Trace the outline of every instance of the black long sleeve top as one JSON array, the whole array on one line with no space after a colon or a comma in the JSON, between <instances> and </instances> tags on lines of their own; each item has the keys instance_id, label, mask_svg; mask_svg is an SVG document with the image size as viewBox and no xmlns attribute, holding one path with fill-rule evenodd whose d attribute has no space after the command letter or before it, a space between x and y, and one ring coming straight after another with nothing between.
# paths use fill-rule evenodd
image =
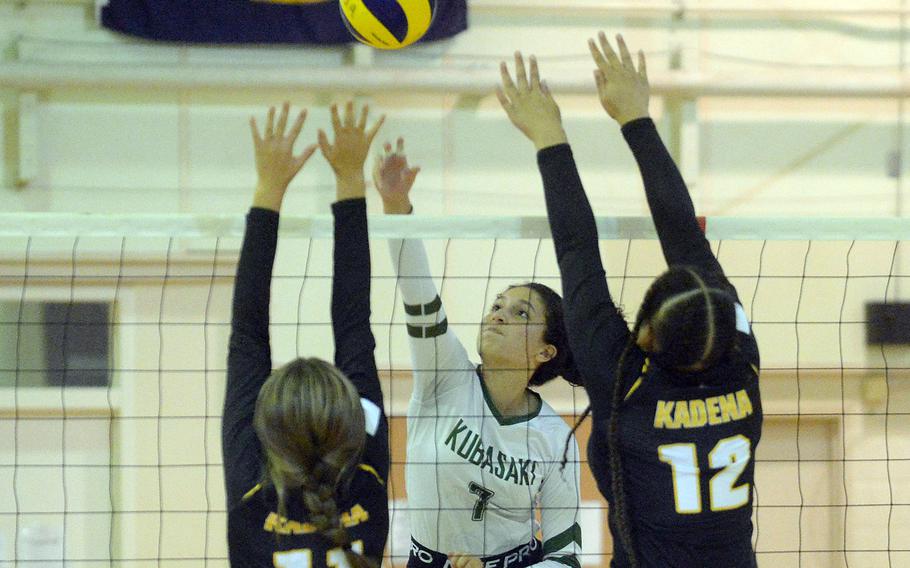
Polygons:
<instances>
[{"instance_id":1,"label":"black long sleeve top","mask_svg":"<svg viewBox=\"0 0 910 568\"><path fill-rule=\"evenodd\" d=\"M278 514L275 490L260 485L264 464L263 450L252 424L258 393L271 372L269 325L270 284L277 241L278 213L254 207L249 213L234 288L227 382L222 428L222 442L228 514L228 540L231 565L259 567L286 565L301 554L308 554L313 566L337 565L337 551L307 523L307 514L300 499L289 498L287 518ZM338 509L354 543L352 547L377 560L382 557L388 530L388 508L386 482L389 469L388 428L374 356L375 341L370 328L370 261L365 203L363 199L337 202L332 206L335 219L334 268L331 311L336 366L352 381L360 393L367 431L366 444L360 465L348 489L339 492Z\"/></svg>"},{"instance_id":2,"label":"black long sleeve top","mask_svg":"<svg viewBox=\"0 0 910 568\"><path fill-rule=\"evenodd\" d=\"M647 354L632 341L627 324L611 298L599 252L595 220L567 143L541 150L538 155L550 224L562 279L566 323L571 349L581 372L591 404L594 423L588 446L589 462L597 484L608 501L614 500L607 428L612 413L619 412L619 441L628 519L640 567L753 566L751 513L755 447L760 439L762 414L758 383L758 349L741 305L737 307L738 340L731 354L690 382L650 361ZM667 264L693 266L713 285L734 293L698 224L686 186L650 119L641 119L624 125L623 133L640 168L649 205ZM614 539L614 567L628 566L628 556L619 539ZM612 393L617 379L625 396L618 408L612 408ZM622 369L617 369L622 353L627 350ZM611 517L611 531L617 532Z\"/></svg>"}]
</instances>

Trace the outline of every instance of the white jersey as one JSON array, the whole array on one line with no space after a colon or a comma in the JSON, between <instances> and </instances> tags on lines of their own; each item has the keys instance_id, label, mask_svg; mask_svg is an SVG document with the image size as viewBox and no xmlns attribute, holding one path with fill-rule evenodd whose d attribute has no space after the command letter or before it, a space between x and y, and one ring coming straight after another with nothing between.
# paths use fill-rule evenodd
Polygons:
<instances>
[{"instance_id":1,"label":"white jersey","mask_svg":"<svg viewBox=\"0 0 910 568\"><path fill-rule=\"evenodd\" d=\"M430 274L425 251L421 241L390 241L391 253L404 303L413 365L414 384L409 406L406 476L412 543L410 566L434 566L449 553L457 552L485 558L487 568L512 568L533 565L539 568L577 567L581 546L579 519L580 490L577 441L572 437L565 469L560 467L570 426L543 400L538 411L527 416L502 418L487 394L482 380L461 343L447 325L445 313ZM540 527L535 522L535 508L540 510Z\"/></svg>"}]
</instances>

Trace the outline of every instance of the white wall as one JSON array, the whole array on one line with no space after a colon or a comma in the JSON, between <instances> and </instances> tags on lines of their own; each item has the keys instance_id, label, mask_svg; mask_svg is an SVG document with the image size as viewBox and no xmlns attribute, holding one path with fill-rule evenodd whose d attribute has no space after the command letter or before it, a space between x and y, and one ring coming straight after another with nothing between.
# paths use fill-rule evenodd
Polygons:
<instances>
[{"instance_id":1,"label":"white wall","mask_svg":"<svg viewBox=\"0 0 910 568\"><path fill-rule=\"evenodd\" d=\"M113 86L107 89L41 90L33 117L37 127L25 133L35 174L28 187L16 190L18 136L14 91L4 91L3 186L0 202L6 211L175 212L236 212L245 209L254 177L247 117L287 98L312 110L304 138L313 139L317 125L327 125L327 104L351 93L274 92L265 89L228 92L127 91ZM835 77L844 85L898 74L901 43L898 16L860 16L804 21L781 18L703 18L710 6L746 9L740 2L688 3L697 15L679 24L666 17L618 17L603 4L572 0L561 10L547 9L535 17L531 9L490 11L497 2L476 0L472 29L450 42L375 56L375 66L488 70L491 95L497 80L496 63L518 49L537 53L558 94L560 82L592 68L584 41L601 29L625 32L630 44L649 53L652 80L666 79L671 50L680 49L682 70L700 73L717 84L745 79ZM701 213L743 215L895 215L899 184L887 174L890 153L899 149L900 112L895 100L743 98L701 98L688 111L684 167ZM382 137L406 136L413 161L424 166L415 198L421 213L510 214L544 213L532 147L512 128L492 95L479 100L438 94L365 93L365 99L390 116ZM179 62L337 66L347 50L173 48L145 44L98 30L88 0L0 1L0 40L23 61L80 64L103 61L134 65ZM644 213L636 168L618 132L592 96L558 96L584 178L599 215ZM330 171L318 158L302 173L288 202L289 214L324 212L332 197ZM783 3L783 9L856 10L854 1ZM895 9L899 2L863 2L866 9ZM655 96L654 116L664 117L662 101ZM640 2L641 7L667 7L663 2Z\"/></svg>"},{"instance_id":2,"label":"white wall","mask_svg":"<svg viewBox=\"0 0 910 568\"><path fill-rule=\"evenodd\" d=\"M810 553L814 549L848 548L850 566L887 566L888 555L871 551L890 547L905 550L909 523L910 394L900 372L868 368L908 366L906 351L869 352L863 342L863 305L868 298L901 298L906 254L891 267L892 244L856 243L723 243L719 258L737 283L760 340L764 369L763 395L770 422L759 451L760 535L762 566L844 566L844 554ZM153 324L123 327L116 338L115 423L110 436L105 421L15 422L16 398L3 392L0 468L7 491L0 493L0 532L7 539L0 566L11 565L16 514L37 509L84 511L94 491L116 485L114 497L99 507L128 511L84 538L85 521L70 516L68 543L134 558L224 557L224 519L218 432L235 242L226 242L212 284L212 243L177 242L169 273L196 276L162 285L168 240L127 240L125 274L140 276L117 292L117 321ZM32 113L18 120L18 93L0 84L0 211L244 213L249 203L254 171L246 118L286 98L312 109L304 137L328 123L328 104L351 94L284 91L184 92L107 89L42 89ZM660 2L639 2L636 16L620 17L593 0L525 3L494 11L494 0L476 0L472 30L449 43L376 56L375 65L489 69L491 93L497 79L495 64L517 48L536 53L554 85L594 209L601 215L645 214L637 169L619 134L591 94L559 95L559 83L590 67L584 41L599 29L625 32L630 44L647 50L654 81L668 75L669 50L681 46L683 68L725 81L754 77L830 76L847 83L897 74L903 44L896 14L796 20L770 15L755 19L714 14L681 22L641 14ZM710 97L685 107L681 163L701 215L896 216L904 183L888 174L891 152L907 150L899 102L890 99ZM494 99L434 94L364 93L362 97L389 116L382 137L406 136L411 160L424 166L414 196L420 214L541 215L545 213L532 147L510 125ZM220 50L150 46L98 31L89 0L0 0L0 39L7 60L90 62L265 61L287 64L341 65L345 50L249 49ZM478 317L497 288L534 275L558 287L551 243L530 241L498 241L494 259L491 241L454 242L444 265L441 242L428 243L435 273L448 275L443 295L455 332L472 351ZM273 344L276 363L304 353L332 357L327 325L295 326L298 322L328 324L330 250L325 240L307 250L306 240L282 240L273 287ZM56 463L63 461L63 423L101 441L93 465L115 464L112 481L103 466L91 487L76 488L79 472L64 482L57 469L45 495L12 475L25 458ZM627 242L602 243L611 286L630 315L661 265L655 244L635 241L626 264ZM400 321L390 280L374 282L373 309L380 367L407 368L408 354ZM284 210L289 215L324 214L333 198L331 172L317 156L295 183ZM77 269L113 300L118 269L119 240L80 240ZM68 293L73 241L35 239L30 274L58 274L56 283L28 285L26 298L50 289ZM25 239L0 239L0 286L3 299L22 297ZM781 10L856 10L856 1L775 2ZM774 9L766 2L728 2L689 2L690 7ZM382 241L374 242L374 275L391 274ZM653 111L665 134L672 132L669 109L655 96ZM555 390L546 394L571 414L583 400ZM900 8L898 0L865 0L862 8L883 11ZM28 184L19 188L20 157L35 166ZM407 384L390 387L396 413L402 410ZM892 552L891 566L907 562L906 552ZM156 325L160 322L192 321L196 327ZM21 455L10 451L18 427ZM490 282L459 277L492 275ZM108 413L107 398L94 410ZM57 417L67 405L57 397Z\"/></svg>"}]
</instances>

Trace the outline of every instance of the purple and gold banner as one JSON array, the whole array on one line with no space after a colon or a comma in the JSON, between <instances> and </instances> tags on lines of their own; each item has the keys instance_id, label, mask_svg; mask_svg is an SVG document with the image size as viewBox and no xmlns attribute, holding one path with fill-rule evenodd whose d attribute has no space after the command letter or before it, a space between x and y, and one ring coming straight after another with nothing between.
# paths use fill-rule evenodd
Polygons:
<instances>
[{"instance_id":1,"label":"purple and gold banner","mask_svg":"<svg viewBox=\"0 0 910 568\"><path fill-rule=\"evenodd\" d=\"M338 0L274 0L262 1L240 0L110 0L101 12L102 25L111 30L129 35L157 41L220 44L300 44L333 45L349 43L355 40L342 22ZM451 37L467 29L467 0L437 0L433 23L421 41L432 41Z\"/></svg>"}]
</instances>

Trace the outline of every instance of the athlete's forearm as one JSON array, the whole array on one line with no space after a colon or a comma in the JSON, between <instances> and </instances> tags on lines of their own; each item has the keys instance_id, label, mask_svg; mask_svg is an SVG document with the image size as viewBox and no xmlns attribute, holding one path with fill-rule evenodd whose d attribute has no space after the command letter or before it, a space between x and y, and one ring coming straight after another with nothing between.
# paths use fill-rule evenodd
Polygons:
<instances>
[{"instance_id":1,"label":"athlete's forearm","mask_svg":"<svg viewBox=\"0 0 910 568\"><path fill-rule=\"evenodd\" d=\"M584 190L570 146L566 143L540 150L537 155L539 169L543 180L548 218L558 258L571 251L582 249L596 251L598 246L598 237L594 214ZM602 267L598 254L596 259L592 258L596 267Z\"/></svg>"},{"instance_id":2,"label":"athlete's forearm","mask_svg":"<svg viewBox=\"0 0 910 568\"><path fill-rule=\"evenodd\" d=\"M558 145L538 152L538 163L543 181L548 215L561 275L565 312L565 322L571 348L595 411L604 415L609 411L612 380L618 354L627 341L629 333L625 321L619 314L610 295L599 251L598 237L594 215L584 191L569 145Z\"/></svg>"},{"instance_id":3,"label":"athlete's forearm","mask_svg":"<svg viewBox=\"0 0 910 568\"><path fill-rule=\"evenodd\" d=\"M437 298L438 293L430 272L429 262L423 242L418 239L390 239L388 243L392 265L396 275L403 302L407 305L421 305L429 303Z\"/></svg>"},{"instance_id":4,"label":"athlete's forearm","mask_svg":"<svg viewBox=\"0 0 910 568\"><path fill-rule=\"evenodd\" d=\"M362 396L381 406L382 395L374 358L375 340L370 327L370 296L371 270L365 199L360 198L336 202L332 206L334 218L333 277L331 308L332 326L335 343L335 365L353 381Z\"/></svg>"},{"instance_id":5,"label":"athlete's forearm","mask_svg":"<svg viewBox=\"0 0 910 568\"><path fill-rule=\"evenodd\" d=\"M392 263L396 272L398 285L404 305L409 337L415 339L431 339L446 334L448 323L437 289L430 274L429 262L422 241L411 239L407 240L390 240L389 244Z\"/></svg>"},{"instance_id":6,"label":"athlete's forearm","mask_svg":"<svg viewBox=\"0 0 910 568\"><path fill-rule=\"evenodd\" d=\"M277 231L279 219L277 212L252 207L247 216L245 233L234 285L232 308L232 332L241 333L268 346L269 307L270 301L270 284L277 242Z\"/></svg>"},{"instance_id":7,"label":"athlete's forearm","mask_svg":"<svg viewBox=\"0 0 910 568\"><path fill-rule=\"evenodd\" d=\"M257 392L271 370L271 358L269 342L269 324L270 284L276 247L279 215L275 212L253 207L247 216L245 233L234 285L232 305L231 334L229 339L226 406L235 407L234 400L246 400L248 392Z\"/></svg>"},{"instance_id":8,"label":"athlete's forearm","mask_svg":"<svg viewBox=\"0 0 910 568\"><path fill-rule=\"evenodd\" d=\"M247 217L247 225L235 280L229 348L226 392L222 417L222 449L225 467L225 485L229 507L238 502L245 492L250 490L261 473L261 448L252 426L254 410L259 390L271 371L269 339L269 306L270 284L277 240L278 216L276 212L253 207Z\"/></svg>"},{"instance_id":9,"label":"athlete's forearm","mask_svg":"<svg viewBox=\"0 0 910 568\"><path fill-rule=\"evenodd\" d=\"M719 271L720 267L697 220L693 203L679 170L660 137L651 118L643 118L627 123L621 130L639 166L649 207L666 260L669 265L685 264L697 266L711 272Z\"/></svg>"},{"instance_id":10,"label":"athlete's forearm","mask_svg":"<svg viewBox=\"0 0 910 568\"><path fill-rule=\"evenodd\" d=\"M436 398L449 389L462 385L469 378L464 372L473 368L464 348L449 327L447 316L430 273L429 264L422 242L418 240L389 240L390 251L404 305L406 325L414 375L414 389L412 396L418 398Z\"/></svg>"}]
</instances>

